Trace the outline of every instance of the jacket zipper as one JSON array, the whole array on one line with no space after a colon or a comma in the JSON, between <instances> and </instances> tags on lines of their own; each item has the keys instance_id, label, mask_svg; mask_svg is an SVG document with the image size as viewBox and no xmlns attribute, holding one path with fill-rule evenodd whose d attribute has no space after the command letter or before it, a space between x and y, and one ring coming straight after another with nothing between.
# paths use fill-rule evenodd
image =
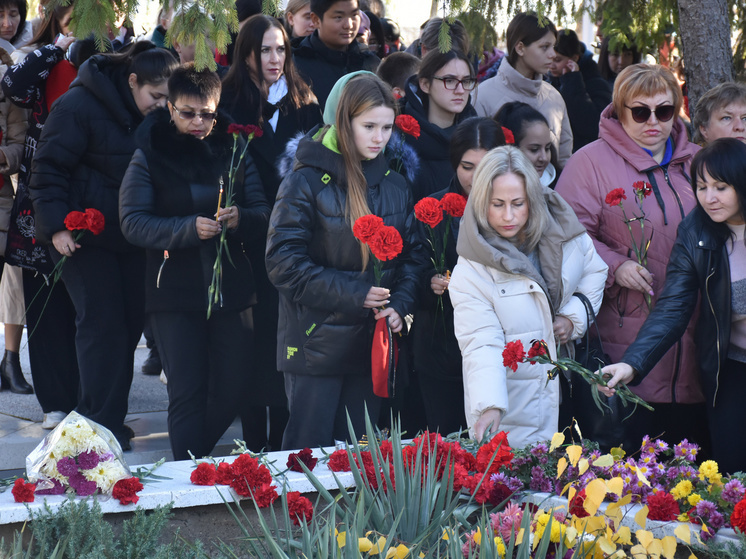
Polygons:
<instances>
[{"instance_id":1,"label":"jacket zipper","mask_svg":"<svg viewBox=\"0 0 746 559\"><path fill-rule=\"evenodd\" d=\"M671 389L671 393L672 403L676 403L676 387L680 373L681 365L681 343L680 341L676 343L675 374L674 372L673 381Z\"/></svg>"},{"instance_id":2,"label":"jacket zipper","mask_svg":"<svg viewBox=\"0 0 746 559\"><path fill-rule=\"evenodd\" d=\"M680 197L677 191L673 187L670 181L668 171L668 166L664 166L666 167L661 167L664 173L664 177L669 187L673 192L679 207L682 219L686 216L683 207Z\"/></svg>"},{"instance_id":3,"label":"jacket zipper","mask_svg":"<svg viewBox=\"0 0 746 559\"><path fill-rule=\"evenodd\" d=\"M159 270L157 275L156 288L160 288L160 281L162 273L163 270L166 263L169 258L169 254L168 250L164 250L163 253L163 259L162 263L159 268Z\"/></svg>"},{"instance_id":4,"label":"jacket zipper","mask_svg":"<svg viewBox=\"0 0 746 559\"><path fill-rule=\"evenodd\" d=\"M720 355L720 339L719 326L710 296L709 285L710 278L714 275L715 271L713 266L705 281L708 304L715 320L716 332L716 345L718 357L718 361L716 377L716 387L713 399L713 407L715 406L717 395L719 388L719 377L721 360Z\"/></svg>"}]
</instances>

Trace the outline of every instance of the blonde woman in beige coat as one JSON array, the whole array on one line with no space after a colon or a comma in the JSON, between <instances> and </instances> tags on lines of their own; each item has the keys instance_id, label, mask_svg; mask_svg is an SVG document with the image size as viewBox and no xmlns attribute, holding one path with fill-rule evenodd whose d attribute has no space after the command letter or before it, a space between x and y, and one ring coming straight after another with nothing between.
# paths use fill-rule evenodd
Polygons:
<instances>
[{"instance_id":1,"label":"blonde woman in beige coat","mask_svg":"<svg viewBox=\"0 0 746 559\"><path fill-rule=\"evenodd\" d=\"M547 382L549 366L521 363L515 372L503 366L502 352L508 342L520 340L526 350L536 338L546 340L552 357L556 357L560 346L580 338L587 329L586 311L576 292L584 293L596 311L600 306L608 268L595 251L591 240L567 203L553 191L541 185L538 175L529 160L515 147L503 146L489 152L477 168L470 197L461 223L457 247L459 258L448 287L454 310L455 333L462 353L466 419L472 435L481 440L487 432L507 431L510 445L516 447L549 439L557 431L560 389L558 378Z\"/></svg>"}]
</instances>

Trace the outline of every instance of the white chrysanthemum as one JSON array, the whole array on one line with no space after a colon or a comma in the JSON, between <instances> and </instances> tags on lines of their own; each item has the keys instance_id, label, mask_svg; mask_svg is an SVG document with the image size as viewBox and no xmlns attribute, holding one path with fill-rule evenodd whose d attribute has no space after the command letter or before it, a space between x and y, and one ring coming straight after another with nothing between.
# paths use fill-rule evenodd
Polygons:
<instances>
[{"instance_id":1,"label":"white chrysanthemum","mask_svg":"<svg viewBox=\"0 0 746 559\"><path fill-rule=\"evenodd\" d=\"M100 490L104 493L110 493L115 483L128 475L118 460L108 460L100 463L93 469L82 472L87 480L96 482Z\"/></svg>"},{"instance_id":2,"label":"white chrysanthemum","mask_svg":"<svg viewBox=\"0 0 746 559\"><path fill-rule=\"evenodd\" d=\"M57 462L59 458L54 457L54 453L50 453L50 455L42 464L40 468L40 472L46 477L50 479L56 479L62 483L67 483L67 478L58 472L57 467Z\"/></svg>"},{"instance_id":3,"label":"white chrysanthemum","mask_svg":"<svg viewBox=\"0 0 746 559\"><path fill-rule=\"evenodd\" d=\"M66 444L74 448L76 455L86 450L89 446L92 439L97 436L86 420L80 420L65 426L61 432L60 443L64 440Z\"/></svg>"}]
</instances>

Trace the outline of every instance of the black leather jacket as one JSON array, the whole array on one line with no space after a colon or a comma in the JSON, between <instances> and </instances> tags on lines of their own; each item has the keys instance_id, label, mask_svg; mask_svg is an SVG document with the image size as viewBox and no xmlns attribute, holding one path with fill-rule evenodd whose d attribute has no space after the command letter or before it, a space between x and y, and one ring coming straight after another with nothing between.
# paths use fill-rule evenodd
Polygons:
<instances>
[{"instance_id":1,"label":"black leather jacket","mask_svg":"<svg viewBox=\"0 0 746 559\"><path fill-rule=\"evenodd\" d=\"M640 380L682 335L694 311L701 293L701 304L695 337L698 359L702 374L702 383L707 402L716 405L719 373L727 357L731 325L731 285L729 260L726 243L730 232L725 225L720 226L711 221L699 205L679 225L677 238L670 256L664 288L653 310L645 322L633 344L629 346L621 361L634 367Z\"/></svg>"}]
</instances>

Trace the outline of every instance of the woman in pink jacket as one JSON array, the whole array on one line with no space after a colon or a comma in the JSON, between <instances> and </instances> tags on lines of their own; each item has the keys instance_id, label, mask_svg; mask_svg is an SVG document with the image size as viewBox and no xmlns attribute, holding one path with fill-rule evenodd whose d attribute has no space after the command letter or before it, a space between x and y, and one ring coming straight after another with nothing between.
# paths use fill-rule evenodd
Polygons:
<instances>
[{"instance_id":1,"label":"woman in pink jacket","mask_svg":"<svg viewBox=\"0 0 746 559\"><path fill-rule=\"evenodd\" d=\"M666 268L679 223L697 204L689 182L690 162L699 147L688 141L685 127L677 117L684 98L672 73L661 66L637 64L624 69L615 82L612 103L601 114L599 139L583 148L571 157L555 188L570 204L594 241L596 249L609 267L603 304L597 318L605 349L613 362L617 362L636 336L665 281ZM707 451L709 441L704 423L704 401L694 349L692 321L683 336L641 383L632 389L655 408L654 413L638 408L632 417L623 423L625 433L624 448L629 452L639 448L642 436L661 436L671 444L685 438L698 443ZM646 265L638 264L630 233L620 206L607 204L606 197L613 189L623 189L627 199L622 202L628 218L641 215L632 187L639 180L652 185L651 193L642 200L645 239L650 239ZM629 223L637 243L641 244L641 219Z\"/></svg>"}]
</instances>

